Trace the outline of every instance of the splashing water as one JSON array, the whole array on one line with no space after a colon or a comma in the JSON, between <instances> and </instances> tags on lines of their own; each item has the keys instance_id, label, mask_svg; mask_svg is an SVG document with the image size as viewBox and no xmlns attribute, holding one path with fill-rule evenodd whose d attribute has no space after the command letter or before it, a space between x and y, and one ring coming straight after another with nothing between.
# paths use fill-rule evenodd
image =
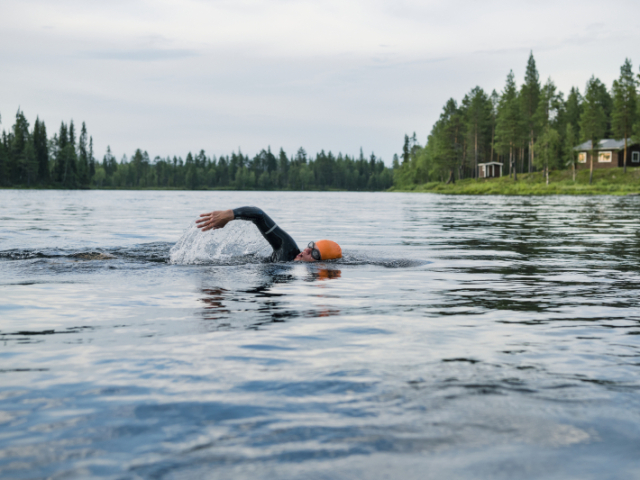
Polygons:
<instances>
[{"instance_id":1,"label":"splashing water","mask_svg":"<svg viewBox=\"0 0 640 480\"><path fill-rule=\"evenodd\" d=\"M240 264L260 262L272 254L272 249L253 224L249 222L233 222L221 229L204 232L200 231L194 224L187 228L180 239L171 249L169 255L169 263L174 264L192 265L211 264ZM423 260L389 258L382 255L343 251L343 258L329 263L340 265L377 265L389 268L402 268L417 267L430 263Z\"/></svg>"},{"instance_id":2,"label":"splashing water","mask_svg":"<svg viewBox=\"0 0 640 480\"><path fill-rule=\"evenodd\" d=\"M170 249L169 261L173 264L207 264L214 263L219 264L258 261L270 255L272 250L269 244L260 234L257 228L251 222L231 222L225 228L203 232L193 224L186 230L176 244Z\"/></svg>"}]
</instances>

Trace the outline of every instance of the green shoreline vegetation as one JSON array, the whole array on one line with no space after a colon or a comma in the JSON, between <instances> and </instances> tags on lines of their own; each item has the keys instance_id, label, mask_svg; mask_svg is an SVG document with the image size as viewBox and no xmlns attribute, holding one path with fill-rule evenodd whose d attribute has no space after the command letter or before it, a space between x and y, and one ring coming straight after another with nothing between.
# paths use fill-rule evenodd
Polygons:
<instances>
[{"instance_id":1,"label":"green shoreline vegetation","mask_svg":"<svg viewBox=\"0 0 640 480\"><path fill-rule=\"evenodd\" d=\"M32 129L22 111L17 111L15 123L7 132L3 130L0 145L0 188L131 189L232 190L404 191L455 194L553 195L562 194L635 194L640 190L640 170L637 163L630 163L628 146L640 143L640 103L638 99L639 75L633 74L631 61L626 58L611 89L593 75L587 82L583 96L578 87L572 87L566 99L550 78L541 84L532 52L528 59L524 81L519 88L512 70L508 73L503 91L487 93L479 86L472 88L459 103L453 98L447 100L424 145L419 144L416 134L405 136L401 156L394 155L391 169L375 154L354 156L321 152L312 157L302 148L290 157L281 148L276 155L267 147L251 158L239 151L226 156L207 156L204 150L194 155L190 152L184 157L156 157L152 160L146 151L137 149L131 157L123 155L119 162L108 147L101 161L94 158L93 139L88 134L84 121L78 136L73 122L63 123L53 137L48 137L44 122L37 118ZM623 168L594 169L591 160L587 170L579 167L576 145L586 142L596 146L604 139L624 139L625 147L621 151ZM502 164L504 176L496 179L479 178L480 164L494 162ZM596 150L591 149L589 157L593 159Z\"/></svg>"},{"instance_id":2,"label":"green shoreline vegetation","mask_svg":"<svg viewBox=\"0 0 640 480\"><path fill-rule=\"evenodd\" d=\"M594 170L593 183L589 185L589 170L577 170L575 182L571 170L561 170L551 171L549 175L549 184L546 183L546 178L543 172L526 173L519 176L517 183L507 175L499 178L477 179L464 179L454 183L432 182L405 188L392 187L389 191L404 192L412 192L467 195L640 195L640 169L628 170L626 175L622 168Z\"/></svg>"}]
</instances>

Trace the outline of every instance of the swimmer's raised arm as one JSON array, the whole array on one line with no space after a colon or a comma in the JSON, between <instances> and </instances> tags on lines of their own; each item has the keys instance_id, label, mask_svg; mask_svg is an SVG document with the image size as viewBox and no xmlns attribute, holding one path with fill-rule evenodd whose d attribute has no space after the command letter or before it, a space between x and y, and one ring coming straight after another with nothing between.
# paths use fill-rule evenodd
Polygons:
<instances>
[{"instance_id":1,"label":"swimmer's raised arm","mask_svg":"<svg viewBox=\"0 0 640 480\"><path fill-rule=\"evenodd\" d=\"M271 246L274 252L270 258L274 261L290 261L295 259L300 252L298 246L291 236L283 230L263 211L259 208L251 206L244 206L232 210L218 211L202 214L196 222L203 231L222 228L228 223L233 220L243 220L252 222Z\"/></svg>"},{"instance_id":2,"label":"swimmer's raised arm","mask_svg":"<svg viewBox=\"0 0 640 480\"><path fill-rule=\"evenodd\" d=\"M271 261L300 261L311 262L321 260L337 259L342 257L342 251L338 244L329 240L321 240L309 243L308 247L301 252L292 237L281 228L263 211L259 208L251 206L246 206L231 210L215 211L208 213L202 214L196 222L198 227L204 231L223 228L228 223L233 220L243 220L252 222L257 228L273 249Z\"/></svg>"},{"instance_id":3,"label":"swimmer's raised arm","mask_svg":"<svg viewBox=\"0 0 640 480\"><path fill-rule=\"evenodd\" d=\"M224 226L235 218L233 210L223 210L221 211L215 211L208 213L201 214L199 219L196 222L198 228L202 229L203 232L213 229L219 229L224 227Z\"/></svg>"},{"instance_id":4,"label":"swimmer's raised arm","mask_svg":"<svg viewBox=\"0 0 640 480\"><path fill-rule=\"evenodd\" d=\"M281 250L285 242L289 244L288 250L295 251L294 258L299 252L298 248L295 242L288 234L278 227L272 219L263 211L259 208L251 206L246 206L230 210L218 211L202 214L196 222L203 232L213 229L218 229L222 228L228 223L233 220L245 220L254 223L264 238L268 241L275 251ZM290 252L287 256L291 256Z\"/></svg>"}]
</instances>

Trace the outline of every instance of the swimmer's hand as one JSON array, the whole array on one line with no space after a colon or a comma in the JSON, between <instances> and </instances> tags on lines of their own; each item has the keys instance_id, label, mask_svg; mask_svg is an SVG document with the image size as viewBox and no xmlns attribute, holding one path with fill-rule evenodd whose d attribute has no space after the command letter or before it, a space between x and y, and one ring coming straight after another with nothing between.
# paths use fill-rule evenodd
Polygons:
<instances>
[{"instance_id":1,"label":"swimmer's hand","mask_svg":"<svg viewBox=\"0 0 640 480\"><path fill-rule=\"evenodd\" d=\"M209 213L201 214L200 219L196 220L197 228L201 228L203 232L213 229L219 229L224 227L227 223L231 221L235 218L233 210L226 210L222 211L214 211Z\"/></svg>"}]
</instances>

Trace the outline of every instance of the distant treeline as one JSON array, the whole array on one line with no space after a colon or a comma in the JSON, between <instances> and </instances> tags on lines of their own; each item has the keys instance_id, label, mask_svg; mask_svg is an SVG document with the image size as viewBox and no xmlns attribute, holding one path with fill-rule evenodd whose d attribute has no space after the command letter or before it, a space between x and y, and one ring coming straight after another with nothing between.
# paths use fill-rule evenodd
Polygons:
<instances>
[{"instance_id":1,"label":"distant treeline","mask_svg":"<svg viewBox=\"0 0 640 480\"><path fill-rule=\"evenodd\" d=\"M400 188L431 182L453 182L457 179L476 178L478 174L478 163L499 162L504 164L504 174L510 174L517 180L517 173L554 169L575 168L577 158L573 147L590 139L595 146L603 138L622 139L640 135L640 127L637 97L638 79L633 73L631 61L627 59L622 66L619 79L615 80L610 91L599 79L592 76L587 82L584 97L577 87L572 87L566 99L550 78L542 86L532 52L527 65L524 82L518 90L512 70L508 75L503 91L499 94L494 90L489 94L477 86L464 96L459 104L453 97L447 101L438 121L434 125L424 146L419 144L415 135L405 137L402 159L395 173L395 185Z\"/></svg>"},{"instance_id":2,"label":"distant treeline","mask_svg":"<svg viewBox=\"0 0 640 480\"><path fill-rule=\"evenodd\" d=\"M73 121L61 124L59 131L48 139L44 122L37 118L32 130L23 112L18 110L15 123L9 132L3 131L0 146L0 186L54 187L63 188L153 188L199 189L206 188L278 190L322 190L331 189L354 190L385 190L393 185L393 171L373 154L366 158L361 149L359 157L321 152L314 157L309 157L302 147L290 158L281 148L276 156L270 148L264 149L252 158L239 152L226 156L206 156L204 149L195 155L189 152L184 160L180 157L155 157L152 161L147 152L138 149L129 159L125 154L118 163L108 146L102 161L96 160L93 150L93 138L88 136L84 121L78 137Z\"/></svg>"}]
</instances>

